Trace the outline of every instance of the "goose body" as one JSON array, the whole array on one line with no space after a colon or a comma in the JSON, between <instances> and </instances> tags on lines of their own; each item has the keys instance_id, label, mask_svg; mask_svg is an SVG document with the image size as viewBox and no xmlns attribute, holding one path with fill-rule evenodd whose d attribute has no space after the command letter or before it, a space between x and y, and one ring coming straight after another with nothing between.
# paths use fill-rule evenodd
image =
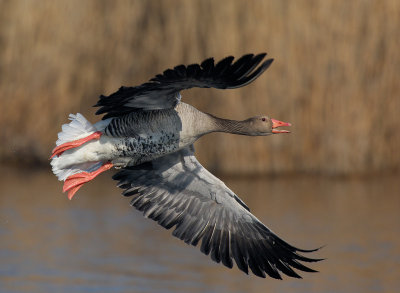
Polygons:
<instances>
[{"instance_id":1,"label":"goose body","mask_svg":"<svg viewBox=\"0 0 400 293\"><path fill-rule=\"evenodd\" d=\"M148 111L134 112L112 120L106 128L104 132L108 137L117 138L124 138L123 143L118 145L119 153L119 157L134 158L127 165L132 166L137 164L137 159L141 162L149 161L155 158L174 152L194 143L198 138L207 133L217 130L212 117L185 103L181 102L173 108L169 109Z\"/></svg>"},{"instance_id":2,"label":"goose body","mask_svg":"<svg viewBox=\"0 0 400 293\"><path fill-rule=\"evenodd\" d=\"M250 83L270 66L272 59L262 62L266 54L253 55L248 54L233 62L234 57L228 57L215 64L211 57L201 63L187 66L181 65L165 71L148 82L137 87L123 87L109 96L101 96L96 106L101 107L96 114L105 114L102 121L92 124L80 114L70 115L71 123L64 124L52 156L51 166L55 175L65 182L63 189L71 199L81 186L103 172L113 167L121 169L113 178L119 181L118 186L124 189L123 196L132 197L131 205L135 207L167 229L175 227L173 235L195 246L201 241L201 251L210 256L213 260L231 268L234 260L239 269L247 273L249 267L256 276L281 278L279 272L294 277L300 277L292 268L309 272L315 271L298 262L318 261L299 254L316 250L303 250L290 245L277 236L256 218L242 200L221 181L205 169L195 158L193 143L203 135L213 132L224 132L242 135L261 136L289 132L276 127L291 125L262 115L239 121L224 119L202 112L190 105L181 102L181 90L194 87L237 88Z\"/></svg>"}]
</instances>

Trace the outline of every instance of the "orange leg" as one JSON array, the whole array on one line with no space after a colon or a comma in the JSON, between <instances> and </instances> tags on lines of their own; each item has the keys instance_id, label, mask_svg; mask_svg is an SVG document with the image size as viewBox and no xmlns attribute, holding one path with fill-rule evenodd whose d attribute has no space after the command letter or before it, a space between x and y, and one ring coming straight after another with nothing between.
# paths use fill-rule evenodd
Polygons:
<instances>
[{"instance_id":1,"label":"orange leg","mask_svg":"<svg viewBox=\"0 0 400 293\"><path fill-rule=\"evenodd\" d=\"M65 180L63 188L63 192L69 191L68 192L68 198L71 200L74 195L84 183L86 183L93 179L101 173L113 167L113 164L110 162L106 162L108 163L103 164L100 168L95 171L88 173L90 172L83 172L75 174L70 176Z\"/></svg>"},{"instance_id":2,"label":"orange leg","mask_svg":"<svg viewBox=\"0 0 400 293\"><path fill-rule=\"evenodd\" d=\"M98 131L86 137L73 141L62 144L53 149L52 154L50 158L52 158L55 156L59 156L65 151L72 148L75 148L91 140L95 139L99 139L102 134L102 132Z\"/></svg>"}]
</instances>

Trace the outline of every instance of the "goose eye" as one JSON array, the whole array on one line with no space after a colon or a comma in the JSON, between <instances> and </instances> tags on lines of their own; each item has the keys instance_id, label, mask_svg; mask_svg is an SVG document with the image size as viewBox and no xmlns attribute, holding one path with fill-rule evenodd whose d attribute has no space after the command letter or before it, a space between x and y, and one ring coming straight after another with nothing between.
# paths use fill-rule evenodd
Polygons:
<instances>
[{"instance_id":1,"label":"goose eye","mask_svg":"<svg viewBox=\"0 0 400 293\"><path fill-rule=\"evenodd\" d=\"M266 121L266 118L262 118L262 121Z\"/></svg>"}]
</instances>

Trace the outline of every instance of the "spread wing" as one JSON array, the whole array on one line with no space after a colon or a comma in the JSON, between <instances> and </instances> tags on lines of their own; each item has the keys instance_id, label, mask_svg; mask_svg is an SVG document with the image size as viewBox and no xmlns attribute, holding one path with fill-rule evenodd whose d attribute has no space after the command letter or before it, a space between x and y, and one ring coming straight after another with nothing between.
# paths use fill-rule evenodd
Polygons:
<instances>
[{"instance_id":1,"label":"spread wing","mask_svg":"<svg viewBox=\"0 0 400 293\"><path fill-rule=\"evenodd\" d=\"M157 75L148 82L136 87L122 87L114 93L108 96L101 96L96 106L101 108L95 114L101 114L106 113L103 119L120 116L133 111L142 110L155 110L168 108L172 108L179 102L181 97L179 91L195 87L205 88L232 89L241 87L247 85L263 73L272 63L273 59L269 59L260 64L266 55L266 53L255 55L251 54L245 55L233 63L234 57L231 56L224 58L215 65L213 58L206 59L201 64L181 65L166 70L161 74Z\"/></svg>"},{"instance_id":2,"label":"spread wing","mask_svg":"<svg viewBox=\"0 0 400 293\"><path fill-rule=\"evenodd\" d=\"M195 246L201 241L201 251L218 263L222 262L225 266L232 268L234 259L239 269L247 273L249 267L255 275L263 277L267 274L274 278L281 278L279 271L291 277L301 278L292 268L308 272L316 272L298 261L311 262L320 260L306 257L297 252L308 253L316 250L304 250L291 246L277 236L257 219L249 210L245 204L220 180L207 171L195 158L192 146L177 152L138 166L126 168L112 177L119 181L118 186L124 189L123 195L132 197L131 205L143 212L144 216L154 220L167 229L174 227L173 235L188 243Z\"/></svg>"}]
</instances>

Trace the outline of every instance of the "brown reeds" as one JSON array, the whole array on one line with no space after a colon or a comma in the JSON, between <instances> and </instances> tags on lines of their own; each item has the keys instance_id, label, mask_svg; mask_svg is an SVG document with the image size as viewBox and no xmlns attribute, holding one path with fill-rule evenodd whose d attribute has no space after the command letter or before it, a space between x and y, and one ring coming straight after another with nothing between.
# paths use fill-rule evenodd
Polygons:
<instances>
[{"instance_id":1,"label":"brown reeds","mask_svg":"<svg viewBox=\"0 0 400 293\"><path fill-rule=\"evenodd\" d=\"M292 134L263 138L252 138L220 134L214 134L200 140L197 145L199 159L208 167L215 171L238 174L293 172L311 172L327 174L351 174L399 170L400 162L400 52L400 1L381 1L210 1L20 1L0 1L0 140L0 161L5 162L46 162L62 123L66 122L68 113L81 112L95 122L93 105L100 94L109 94L122 85L134 85L144 82L157 73L176 64L198 62L209 56L219 59L227 55L239 56L251 52L257 53L266 51L276 60L264 75L248 87L234 91L196 90L183 93L185 100L204 111L232 119L242 119L259 114L268 114L274 118L293 123Z\"/></svg>"}]
</instances>

